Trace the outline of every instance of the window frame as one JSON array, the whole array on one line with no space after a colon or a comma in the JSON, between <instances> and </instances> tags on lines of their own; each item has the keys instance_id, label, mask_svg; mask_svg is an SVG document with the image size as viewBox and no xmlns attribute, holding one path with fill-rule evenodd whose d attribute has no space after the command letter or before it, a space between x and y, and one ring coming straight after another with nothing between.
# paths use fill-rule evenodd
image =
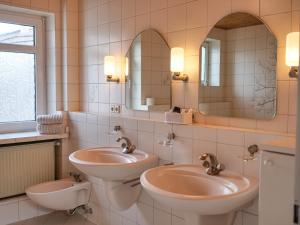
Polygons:
<instances>
[{"instance_id":1,"label":"window frame","mask_svg":"<svg viewBox=\"0 0 300 225\"><path fill-rule=\"evenodd\" d=\"M35 116L42 114L46 112L46 88L45 63L44 65L45 59L44 51L45 47L45 28L44 17L31 15L27 14L22 14L6 11L0 10L0 22L22 25L33 26L35 27L35 45L31 46L23 45L6 44L0 43L0 51L12 52L19 53L28 53L35 54L35 83L36 109ZM36 126L36 120L32 121L26 121L12 122L0 123L0 133L16 132L20 132L25 131L34 130Z\"/></svg>"},{"instance_id":2,"label":"window frame","mask_svg":"<svg viewBox=\"0 0 300 225\"><path fill-rule=\"evenodd\" d=\"M201 68L203 64L204 61L205 67L206 68L202 68L201 71L200 81L202 86L206 86L210 85L207 83L209 82L208 71L209 59L208 55L209 47L209 43L206 41L205 40L201 46ZM205 57L203 60L203 47L205 50Z\"/></svg>"}]
</instances>

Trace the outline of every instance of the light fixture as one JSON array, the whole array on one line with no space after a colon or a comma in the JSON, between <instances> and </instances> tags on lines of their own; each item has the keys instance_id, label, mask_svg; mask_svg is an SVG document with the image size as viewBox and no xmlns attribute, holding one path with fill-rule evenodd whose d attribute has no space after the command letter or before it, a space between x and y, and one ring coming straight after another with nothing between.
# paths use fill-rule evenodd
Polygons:
<instances>
[{"instance_id":1,"label":"light fixture","mask_svg":"<svg viewBox=\"0 0 300 225\"><path fill-rule=\"evenodd\" d=\"M106 76L107 83L108 82L119 82L119 78L118 77L114 77L115 73L115 57L113 56L105 56L104 59L104 73Z\"/></svg>"},{"instance_id":2,"label":"light fixture","mask_svg":"<svg viewBox=\"0 0 300 225\"><path fill-rule=\"evenodd\" d=\"M286 65L290 67L289 76L292 77L298 77L299 56L299 32L290 32L292 33L288 33L286 39Z\"/></svg>"},{"instance_id":3,"label":"light fixture","mask_svg":"<svg viewBox=\"0 0 300 225\"><path fill-rule=\"evenodd\" d=\"M170 67L171 71L173 74L173 80L179 80L186 81L188 80L188 76L186 74L182 74L182 73L184 70L184 49L182 48L176 47L171 49L171 62Z\"/></svg>"}]
</instances>

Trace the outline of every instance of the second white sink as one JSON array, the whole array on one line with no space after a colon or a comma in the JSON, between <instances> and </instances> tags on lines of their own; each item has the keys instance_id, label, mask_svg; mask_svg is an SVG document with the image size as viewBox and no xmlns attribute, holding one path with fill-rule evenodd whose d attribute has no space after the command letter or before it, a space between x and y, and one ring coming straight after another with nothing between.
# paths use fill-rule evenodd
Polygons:
<instances>
[{"instance_id":1,"label":"second white sink","mask_svg":"<svg viewBox=\"0 0 300 225\"><path fill-rule=\"evenodd\" d=\"M144 172L141 178L141 183L144 189L157 201L163 204L178 210L186 212L186 220L187 224L196 225L208 225L212 224L217 225L221 224L226 225L232 224L235 216L235 212L247 203L254 199L258 193L258 183L257 179L243 176L227 170L223 171L217 176L211 176L206 174L205 170L202 166L192 165L175 165L171 166L163 166L154 168Z\"/></svg>"}]
</instances>

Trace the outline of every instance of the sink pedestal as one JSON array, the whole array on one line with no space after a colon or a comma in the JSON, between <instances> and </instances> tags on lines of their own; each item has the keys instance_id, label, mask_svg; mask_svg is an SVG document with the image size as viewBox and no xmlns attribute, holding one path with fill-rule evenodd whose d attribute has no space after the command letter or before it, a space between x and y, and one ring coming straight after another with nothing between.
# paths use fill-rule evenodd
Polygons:
<instances>
[{"instance_id":1,"label":"sink pedestal","mask_svg":"<svg viewBox=\"0 0 300 225\"><path fill-rule=\"evenodd\" d=\"M230 212L230 213L218 215L200 215L193 213L185 213L185 224L188 225L233 225L236 216L236 212Z\"/></svg>"},{"instance_id":2,"label":"sink pedestal","mask_svg":"<svg viewBox=\"0 0 300 225\"><path fill-rule=\"evenodd\" d=\"M141 185L138 184L134 185L132 183L128 183L124 184L124 182L114 181L104 181L104 184L105 192L109 200L113 207L119 210L125 210L129 208L135 203L138 198L141 191Z\"/></svg>"}]
</instances>

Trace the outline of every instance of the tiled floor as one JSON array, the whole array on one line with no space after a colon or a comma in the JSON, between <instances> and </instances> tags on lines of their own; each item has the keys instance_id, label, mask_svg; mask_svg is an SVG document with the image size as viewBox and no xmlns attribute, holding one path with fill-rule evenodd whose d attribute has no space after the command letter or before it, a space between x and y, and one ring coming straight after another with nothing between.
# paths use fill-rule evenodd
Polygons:
<instances>
[{"instance_id":1,"label":"tiled floor","mask_svg":"<svg viewBox=\"0 0 300 225\"><path fill-rule=\"evenodd\" d=\"M95 225L89 221L82 216L78 214L76 214L72 216L68 215L64 212L55 212L53 213L41 216L11 224L9 225Z\"/></svg>"}]
</instances>

